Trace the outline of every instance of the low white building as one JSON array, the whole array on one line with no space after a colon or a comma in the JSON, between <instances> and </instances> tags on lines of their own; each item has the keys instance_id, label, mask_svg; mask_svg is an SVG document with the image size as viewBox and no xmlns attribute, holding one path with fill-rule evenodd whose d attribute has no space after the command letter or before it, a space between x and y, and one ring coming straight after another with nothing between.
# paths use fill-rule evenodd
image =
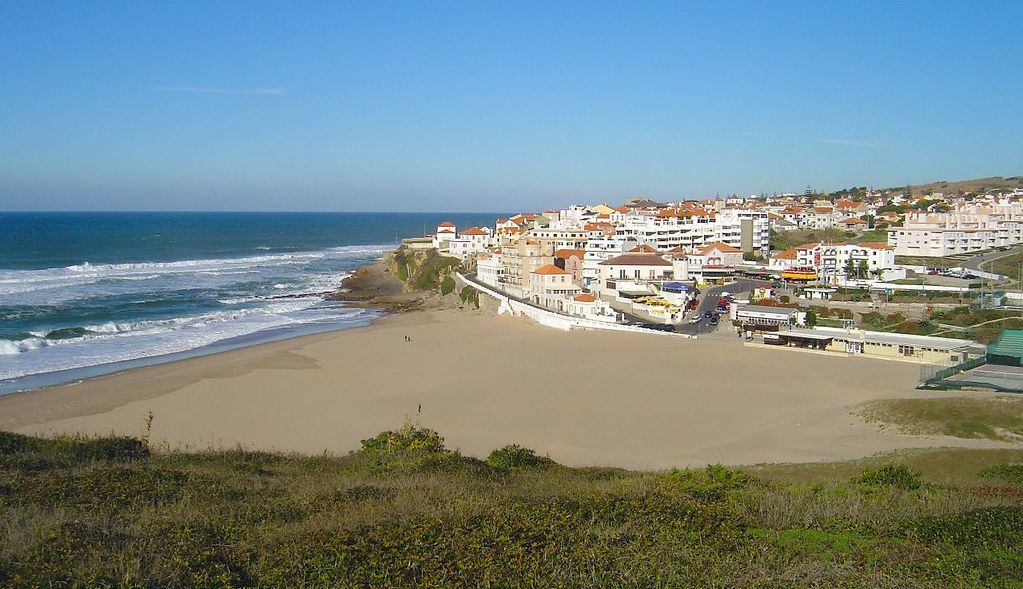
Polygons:
<instances>
[{"instance_id":1,"label":"low white building","mask_svg":"<svg viewBox=\"0 0 1023 589\"><path fill-rule=\"evenodd\" d=\"M612 323L618 321L619 313L615 312L608 303L589 293L581 293L564 302L564 313L588 319Z\"/></svg>"},{"instance_id":2,"label":"low white building","mask_svg":"<svg viewBox=\"0 0 1023 589\"><path fill-rule=\"evenodd\" d=\"M617 281L640 282L661 282L673 279L673 264L660 255L651 253L627 253L609 259L598 264L599 270L599 278L594 284L594 288L600 292L605 292L617 296Z\"/></svg>"},{"instance_id":3,"label":"low white building","mask_svg":"<svg viewBox=\"0 0 1023 589\"><path fill-rule=\"evenodd\" d=\"M584 246L584 255L582 267L582 282L587 287L599 279L599 264L614 257L621 255L639 244L633 236L614 235L606 237L589 239Z\"/></svg>"}]
</instances>

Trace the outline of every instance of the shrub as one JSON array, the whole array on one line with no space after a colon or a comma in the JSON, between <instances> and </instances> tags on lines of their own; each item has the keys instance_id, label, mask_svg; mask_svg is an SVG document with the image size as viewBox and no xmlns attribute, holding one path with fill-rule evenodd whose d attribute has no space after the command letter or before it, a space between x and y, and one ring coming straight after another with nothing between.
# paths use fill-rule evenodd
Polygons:
<instances>
[{"instance_id":1,"label":"shrub","mask_svg":"<svg viewBox=\"0 0 1023 589\"><path fill-rule=\"evenodd\" d=\"M455 288L455 282L453 278L449 275L444 277L440 285L440 291L442 295L447 295L453 292Z\"/></svg>"},{"instance_id":2,"label":"shrub","mask_svg":"<svg viewBox=\"0 0 1023 589\"><path fill-rule=\"evenodd\" d=\"M789 303L791 298L787 295L780 295L779 299L781 303Z\"/></svg>"},{"instance_id":3,"label":"shrub","mask_svg":"<svg viewBox=\"0 0 1023 589\"><path fill-rule=\"evenodd\" d=\"M33 453L48 456L63 458L78 462L94 460L140 460L148 457L149 452L144 441L136 438L117 436L98 438L76 438L64 437L52 439L36 438L8 432L0 432L0 455L9 455Z\"/></svg>"},{"instance_id":4,"label":"shrub","mask_svg":"<svg viewBox=\"0 0 1023 589\"><path fill-rule=\"evenodd\" d=\"M422 453L442 453L447 451L444 445L444 440L437 431L410 423L407 423L399 429L383 432L372 438L361 440L362 451L371 454Z\"/></svg>"},{"instance_id":5,"label":"shrub","mask_svg":"<svg viewBox=\"0 0 1023 589\"><path fill-rule=\"evenodd\" d=\"M722 499L728 491L739 489L747 486L753 481L752 477L740 470L734 470L718 464L710 465L703 469L687 469L683 470L673 469L656 478L653 487L660 492L681 493L706 501L716 501Z\"/></svg>"},{"instance_id":6,"label":"shrub","mask_svg":"<svg viewBox=\"0 0 1023 589\"><path fill-rule=\"evenodd\" d=\"M486 462L489 466L500 469L507 470L518 468L547 468L556 464L550 457L536 455L534 450L514 444L510 444L494 450L488 455Z\"/></svg>"},{"instance_id":7,"label":"shrub","mask_svg":"<svg viewBox=\"0 0 1023 589\"><path fill-rule=\"evenodd\" d=\"M463 303L473 303L477 309L480 307L479 300L479 291L471 286L467 285L460 290L459 297Z\"/></svg>"},{"instance_id":8,"label":"shrub","mask_svg":"<svg viewBox=\"0 0 1023 589\"><path fill-rule=\"evenodd\" d=\"M860 476L852 478L851 482L865 485L884 486L890 486L906 490L918 489L921 485L919 478L919 474L905 465L886 465L877 469L867 469Z\"/></svg>"},{"instance_id":9,"label":"shrub","mask_svg":"<svg viewBox=\"0 0 1023 589\"><path fill-rule=\"evenodd\" d=\"M990 466L980 471L979 476L985 478L995 479L1014 484L1023 485L1023 463L1013 463L1009 464L999 464Z\"/></svg>"}]
</instances>

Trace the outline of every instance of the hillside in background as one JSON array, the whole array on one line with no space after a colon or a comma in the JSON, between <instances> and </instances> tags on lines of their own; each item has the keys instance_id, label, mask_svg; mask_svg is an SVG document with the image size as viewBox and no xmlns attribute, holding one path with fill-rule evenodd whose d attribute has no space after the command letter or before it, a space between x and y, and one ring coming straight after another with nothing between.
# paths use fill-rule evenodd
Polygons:
<instances>
[{"instance_id":1,"label":"hillside in background","mask_svg":"<svg viewBox=\"0 0 1023 589\"><path fill-rule=\"evenodd\" d=\"M929 194L937 192L945 194L951 194L971 192L979 193L995 190L1010 191L1016 188L1023 188L1023 176L1001 177L1000 176L956 181L940 181L923 184L914 184L910 186L914 194ZM905 185L884 189L898 192L904 190Z\"/></svg>"}]
</instances>

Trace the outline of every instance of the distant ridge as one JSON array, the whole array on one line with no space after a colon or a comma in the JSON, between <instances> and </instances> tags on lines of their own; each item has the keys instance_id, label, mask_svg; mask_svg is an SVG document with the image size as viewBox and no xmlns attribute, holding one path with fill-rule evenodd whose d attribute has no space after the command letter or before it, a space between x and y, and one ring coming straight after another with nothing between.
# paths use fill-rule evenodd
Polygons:
<instances>
[{"instance_id":1,"label":"distant ridge","mask_svg":"<svg viewBox=\"0 0 1023 589\"><path fill-rule=\"evenodd\" d=\"M940 181L923 184L910 184L913 193L926 194L937 192L947 193L968 192L985 192L995 190L1011 190L1017 188L1023 188L1023 176L1015 176L1005 177L996 176L968 180L952 181ZM900 190L906 186L899 186L886 189L884 190Z\"/></svg>"}]
</instances>

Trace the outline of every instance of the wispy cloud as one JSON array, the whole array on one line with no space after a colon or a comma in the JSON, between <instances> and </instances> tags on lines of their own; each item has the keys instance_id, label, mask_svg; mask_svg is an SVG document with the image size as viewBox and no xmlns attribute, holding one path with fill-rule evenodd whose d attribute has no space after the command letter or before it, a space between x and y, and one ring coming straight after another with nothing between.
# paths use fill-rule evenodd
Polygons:
<instances>
[{"instance_id":1,"label":"wispy cloud","mask_svg":"<svg viewBox=\"0 0 1023 589\"><path fill-rule=\"evenodd\" d=\"M831 139L821 139L820 142L822 143L847 146L853 147L873 149L886 147L882 144L862 141L830 138Z\"/></svg>"},{"instance_id":2,"label":"wispy cloud","mask_svg":"<svg viewBox=\"0 0 1023 589\"><path fill-rule=\"evenodd\" d=\"M238 89L211 87L181 86L157 86L153 89L163 92L207 94L248 95L275 96L282 96L286 94L285 90L281 88L244 88Z\"/></svg>"}]
</instances>

